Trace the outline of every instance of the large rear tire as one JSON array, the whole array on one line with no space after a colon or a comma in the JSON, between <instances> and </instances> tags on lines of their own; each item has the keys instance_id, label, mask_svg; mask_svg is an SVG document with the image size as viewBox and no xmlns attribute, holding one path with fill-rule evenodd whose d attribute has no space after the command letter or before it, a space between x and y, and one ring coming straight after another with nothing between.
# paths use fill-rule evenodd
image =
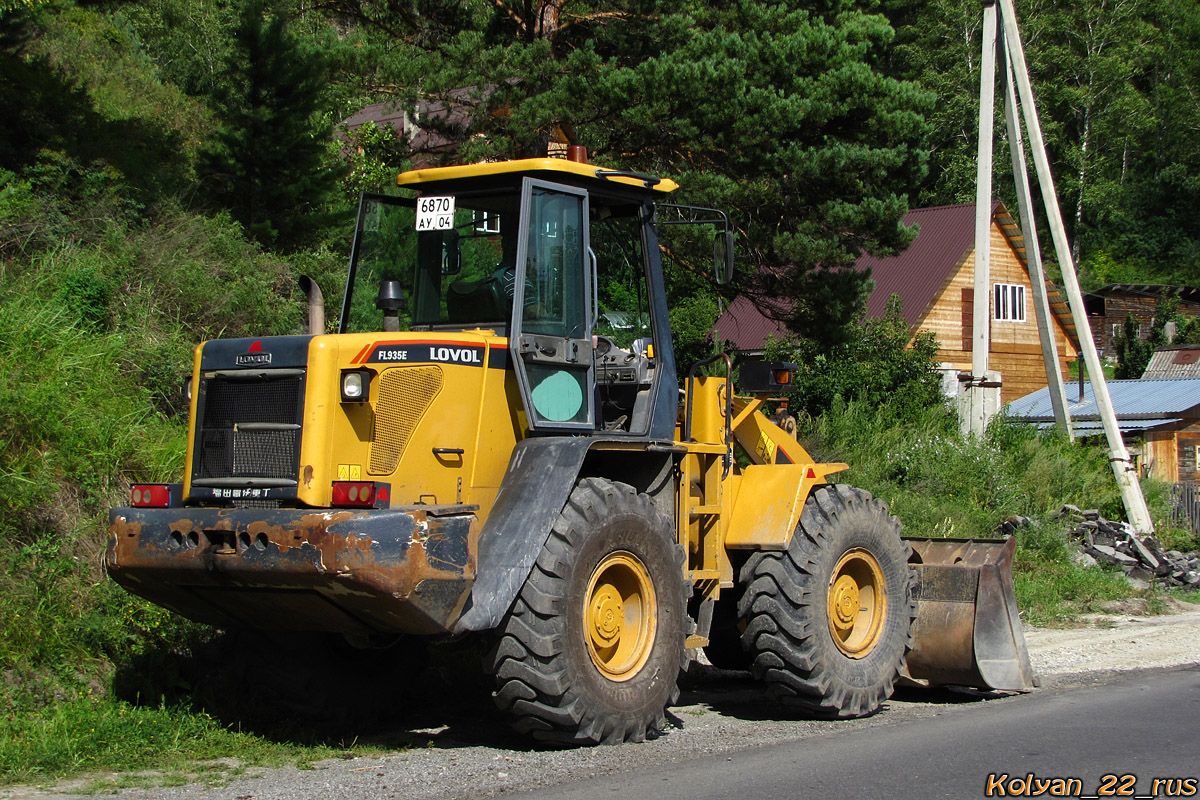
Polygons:
<instances>
[{"instance_id":1,"label":"large rear tire","mask_svg":"<svg viewBox=\"0 0 1200 800\"><path fill-rule=\"evenodd\" d=\"M600 479L584 479L576 486L506 620L490 665L497 679L496 703L509 716L516 730L542 740L566 744L616 743L643 740L657 734L665 726L665 708L677 698L677 679L684 662L685 601L681 549L674 540L669 522L658 514L649 497L624 484Z\"/></svg>"},{"instance_id":2,"label":"large rear tire","mask_svg":"<svg viewBox=\"0 0 1200 800\"><path fill-rule=\"evenodd\" d=\"M900 538L900 524L884 503L866 492L844 485L826 485L814 489L807 501L788 551L755 553L740 573L746 589L737 609L745 624L742 642L753 658L750 671L784 702L823 716L847 718L870 715L890 696L911 644L911 628L916 612L908 545Z\"/></svg>"}]
</instances>

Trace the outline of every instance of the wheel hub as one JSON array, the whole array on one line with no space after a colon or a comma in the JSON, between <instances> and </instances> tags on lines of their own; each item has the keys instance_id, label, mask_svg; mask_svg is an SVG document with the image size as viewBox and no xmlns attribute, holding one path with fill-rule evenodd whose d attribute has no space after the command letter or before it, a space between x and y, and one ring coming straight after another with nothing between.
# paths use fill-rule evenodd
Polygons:
<instances>
[{"instance_id":1,"label":"wheel hub","mask_svg":"<svg viewBox=\"0 0 1200 800\"><path fill-rule=\"evenodd\" d=\"M886 588L882 570L878 562L870 552L857 548L848 551L840 558L831 576L827 601L828 620L833 641L841 652L852 658L864 658L879 641L886 616Z\"/></svg>"},{"instance_id":2,"label":"wheel hub","mask_svg":"<svg viewBox=\"0 0 1200 800\"><path fill-rule=\"evenodd\" d=\"M851 629L859 612L860 592L857 583L849 575L842 575L836 581L832 591L834 599L832 605L834 616L834 625L840 631Z\"/></svg>"},{"instance_id":3,"label":"wheel hub","mask_svg":"<svg viewBox=\"0 0 1200 800\"><path fill-rule=\"evenodd\" d=\"M605 585L596 592L593 599L591 613L593 624L591 631L592 642L597 647L604 648L609 647L619 638L624 617L624 605L619 594L612 585Z\"/></svg>"},{"instance_id":4,"label":"wheel hub","mask_svg":"<svg viewBox=\"0 0 1200 800\"><path fill-rule=\"evenodd\" d=\"M625 681L635 676L646 663L653 649L656 629L657 607L653 583L645 566L637 556L626 551L619 551L610 554L599 563L590 577L583 614L583 628L592 662L605 677L615 681Z\"/></svg>"}]
</instances>

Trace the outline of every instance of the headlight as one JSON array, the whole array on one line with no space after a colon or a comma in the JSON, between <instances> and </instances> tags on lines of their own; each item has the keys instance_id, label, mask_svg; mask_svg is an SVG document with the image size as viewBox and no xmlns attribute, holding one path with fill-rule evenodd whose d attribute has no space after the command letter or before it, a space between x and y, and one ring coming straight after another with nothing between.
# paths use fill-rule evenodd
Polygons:
<instances>
[{"instance_id":1,"label":"headlight","mask_svg":"<svg viewBox=\"0 0 1200 800\"><path fill-rule=\"evenodd\" d=\"M341 398L343 402L366 402L369 398L370 376L369 370L361 369L359 370L343 370L341 378Z\"/></svg>"}]
</instances>

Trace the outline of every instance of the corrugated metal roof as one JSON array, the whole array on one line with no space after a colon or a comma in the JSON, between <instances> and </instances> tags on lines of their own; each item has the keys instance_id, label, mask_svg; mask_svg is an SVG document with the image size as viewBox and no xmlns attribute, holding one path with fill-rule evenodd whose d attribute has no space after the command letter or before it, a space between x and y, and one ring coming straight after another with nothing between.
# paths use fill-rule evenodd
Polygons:
<instances>
[{"instance_id":1,"label":"corrugated metal roof","mask_svg":"<svg viewBox=\"0 0 1200 800\"><path fill-rule=\"evenodd\" d=\"M1200 378L1169 378L1164 379L1115 380L1107 383L1115 412L1121 423L1167 418L1179 415L1190 416L1186 412L1200 406ZM1053 421L1048 386L1009 403L1006 409L1008 416L1033 421ZM1099 416L1090 381L1083 384L1083 397L1080 401L1076 382L1067 384L1066 391L1069 413L1073 420L1097 419Z\"/></svg>"},{"instance_id":2,"label":"corrugated metal roof","mask_svg":"<svg viewBox=\"0 0 1200 800\"><path fill-rule=\"evenodd\" d=\"M1118 427L1123 432L1144 431L1181 422L1181 419L1168 418L1145 420L1123 420L1118 418ZM1072 418L1072 428L1078 435L1091 435L1103 433L1103 423L1099 420L1076 420ZM1056 423L1052 421L1037 422L1037 427L1043 430L1053 427Z\"/></svg>"},{"instance_id":3,"label":"corrugated metal roof","mask_svg":"<svg viewBox=\"0 0 1200 800\"><path fill-rule=\"evenodd\" d=\"M787 331L787 325L765 314L758 303L746 295L738 295L719 317L714 327L719 342L729 342L736 350L744 352L757 352L762 350L764 343L769 336L783 337ZM789 310L779 303L775 309L767 308L777 316L784 316Z\"/></svg>"},{"instance_id":4,"label":"corrugated metal roof","mask_svg":"<svg viewBox=\"0 0 1200 800\"><path fill-rule=\"evenodd\" d=\"M1156 284L1109 284L1088 293L1085 297L1103 298L1118 295L1134 296L1157 299L1165 293L1175 295L1188 302L1200 303L1200 290L1184 286Z\"/></svg>"},{"instance_id":5,"label":"corrugated metal roof","mask_svg":"<svg viewBox=\"0 0 1200 800\"><path fill-rule=\"evenodd\" d=\"M917 237L909 247L895 256L881 258L865 255L856 260L856 270L870 270L875 287L867 302L867 316L883 317L889 299L894 293L902 298L902 313L909 326L915 326L923 318L949 279L974 247L975 203L912 210L902 218L902 224L908 227L915 225L919 228Z\"/></svg>"},{"instance_id":6,"label":"corrugated metal roof","mask_svg":"<svg viewBox=\"0 0 1200 800\"><path fill-rule=\"evenodd\" d=\"M1143 379L1187 377L1200 377L1200 346L1194 345L1184 345L1160 348L1155 351L1142 375Z\"/></svg>"}]
</instances>

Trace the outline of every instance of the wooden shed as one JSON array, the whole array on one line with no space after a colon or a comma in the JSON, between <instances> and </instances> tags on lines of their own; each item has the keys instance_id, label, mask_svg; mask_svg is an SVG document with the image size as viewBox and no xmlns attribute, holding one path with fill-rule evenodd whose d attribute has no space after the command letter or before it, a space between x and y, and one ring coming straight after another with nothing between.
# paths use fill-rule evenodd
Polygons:
<instances>
[{"instance_id":1,"label":"wooden shed","mask_svg":"<svg viewBox=\"0 0 1200 800\"><path fill-rule=\"evenodd\" d=\"M938 357L950 371L971 372L975 251L974 234L974 203L913 210L903 217L903 224L920 229L914 242L904 252L886 259L863 255L856 263L857 269L870 270L875 286L867 302L868 317L882 316L893 293L901 298L903 313L913 332L931 331L939 341ZM1003 203L993 204L990 243L991 266L989 367L1002 375L1001 401L1009 402L1047 385L1030 279L1026 265L1024 237ZM715 326L717 338L748 354L759 353L768 334L782 335L787 327L780 321L790 304L784 299L766 302L740 297L720 316ZM1052 324L1063 374L1077 351L1077 336L1063 297L1047 283L1052 309Z\"/></svg>"},{"instance_id":2,"label":"wooden shed","mask_svg":"<svg viewBox=\"0 0 1200 800\"><path fill-rule=\"evenodd\" d=\"M1107 358L1116 358L1114 339L1124 335L1125 322L1132 318L1138 338L1144 340L1149 337L1160 299L1164 295L1176 296L1179 301L1177 310L1186 320L1200 316L1200 290L1174 285L1111 284L1084 295L1084 301L1094 341L1101 354Z\"/></svg>"},{"instance_id":3,"label":"wooden shed","mask_svg":"<svg viewBox=\"0 0 1200 800\"><path fill-rule=\"evenodd\" d=\"M1171 483L1200 483L1200 377L1167 378L1107 381L1109 391L1122 435L1142 474ZM1083 436L1103 436L1103 430L1090 383L1084 381L1081 392L1078 384L1069 384L1066 391L1069 411L1076 434ZM1011 403L1005 411L1010 418L1046 427L1054 424L1048 390L1044 388Z\"/></svg>"}]
</instances>

